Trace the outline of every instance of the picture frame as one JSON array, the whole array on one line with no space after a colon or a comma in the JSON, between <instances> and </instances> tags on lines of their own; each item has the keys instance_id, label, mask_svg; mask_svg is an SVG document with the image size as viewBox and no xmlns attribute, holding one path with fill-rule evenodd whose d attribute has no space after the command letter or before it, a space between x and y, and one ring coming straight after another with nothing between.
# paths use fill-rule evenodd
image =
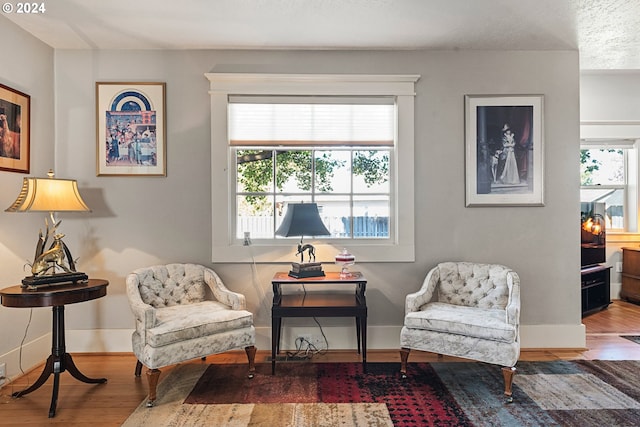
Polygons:
<instances>
[{"instance_id":1,"label":"picture frame","mask_svg":"<svg viewBox=\"0 0 640 427\"><path fill-rule=\"evenodd\" d=\"M166 176L166 82L96 82L96 144L97 176Z\"/></svg>"},{"instance_id":2,"label":"picture frame","mask_svg":"<svg viewBox=\"0 0 640 427\"><path fill-rule=\"evenodd\" d=\"M466 206L544 206L544 180L543 95L465 95L465 164Z\"/></svg>"},{"instance_id":3,"label":"picture frame","mask_svg":"<svg viewBox=\"0 0 640 427\"><path fill-rule=\"evenodd\" d=\"M30 173L30 96L0 83L0 170L12 172L25 173Z\"/></svg>"}]
</instances>

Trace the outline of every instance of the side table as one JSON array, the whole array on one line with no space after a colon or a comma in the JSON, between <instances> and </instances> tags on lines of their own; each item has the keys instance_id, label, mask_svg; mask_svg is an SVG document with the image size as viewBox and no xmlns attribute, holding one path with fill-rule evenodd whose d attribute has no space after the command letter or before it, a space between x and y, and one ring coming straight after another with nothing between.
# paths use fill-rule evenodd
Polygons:
<instances>
[{"instance_id":1,"label":"side table","mask_svg":"<svg viewBox=\"0 0 640 427\"><path fill-rule=\"evenodd\" d=\"M273 292L272 319L272 374L275 374L276 356L280 349L282 318L289 317L355 317L358 353L362 355L363 370L366 371L367 308L365 294L367 281L361 273L353 272L342 278L339 272L327 272L325 276L304 278L296 278L288 276L286 272L277 272L272 279ZM290 284L315 285L355 285L355 294L350 294L327 291L298 294L283 294L281 287Z\"/></svg>"},{"instance_id":2,"label":"side table","mask_svg":"<svg viewBox=\"0 0 640 427\"><path fill-rule=\"evenodd\" d=\"M13 393L12 397L19 397L34 391L43 385L51 374L55 375L54 380L52 396L49 412L49 418L55 417L59 384L59 375L66 370L75 378L86 383L104 383L108 380L104 378L95 379L87 377L78 370L70 354L66 352L65 341L64 310L65 305L97 299L106 295L106 288L109 282L101 279L89 279L87 283L81 283L48 287L33 290L29 290L20 286L13 286L0 290L1 304L6 307L27 308L52 306L53 315L52 328L52 353L47 359L44 369L39 378L29 387L24 390Z\"/></svg>"}]
</instances>

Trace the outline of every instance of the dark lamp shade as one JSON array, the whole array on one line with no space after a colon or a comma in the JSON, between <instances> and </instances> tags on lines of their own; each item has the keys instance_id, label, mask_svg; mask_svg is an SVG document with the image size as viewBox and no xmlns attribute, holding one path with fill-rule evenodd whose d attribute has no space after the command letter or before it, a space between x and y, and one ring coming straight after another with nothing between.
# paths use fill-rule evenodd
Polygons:
<instances>
[{"instance_id":1,"label":"dark lamp shade","mask_svg":"<svg viewBox=\"0 0 640 427\"><path fill-rule=\"evenodd\" d=\"M289 203L287 209L285 216L281 224L277 230L276 235L285 237L294 236L325 236L331 234L323 223L320 217L317 205L316 203Z\"/></svg>"}]
</instances>

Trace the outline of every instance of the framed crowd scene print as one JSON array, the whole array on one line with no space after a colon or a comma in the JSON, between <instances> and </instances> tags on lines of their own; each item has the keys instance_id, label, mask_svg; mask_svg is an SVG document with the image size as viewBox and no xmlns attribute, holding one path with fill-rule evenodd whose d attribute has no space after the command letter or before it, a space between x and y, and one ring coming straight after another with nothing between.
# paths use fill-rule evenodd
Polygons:
<instances>
[{"instance_id":1,"label":"framed crowd scene print","mask_svg":"<svg viewBox=\"0 0 640 427\"><path fill-rule=\"evenodd\" d=\"M138 83L112 82L96 82L97 161L97 176L166 176L166 150L165 83L142 82Z\"/></svg>"},{"instance_id":2,"label":"framed crowd scene print","mask_svg":"<svg viewBox=\"0 0 640 427\"><path fill-rule=\"evenodd\" d=\"M465 136L466 206L490 206L494 205L529 206L543 206L543 96L539 95L466 95L465 100Z\"/></svg>"},{"instance_id":3,"label":"framed crowd scene print","mask_svg":"<svg viewBox=\"0 0 640 427\"><path fill-rule=\"evenodd\" d=\"M30 173L30 96L4 85L0 84L0 170L23 173Z\"/></svg>"}]
</instances>

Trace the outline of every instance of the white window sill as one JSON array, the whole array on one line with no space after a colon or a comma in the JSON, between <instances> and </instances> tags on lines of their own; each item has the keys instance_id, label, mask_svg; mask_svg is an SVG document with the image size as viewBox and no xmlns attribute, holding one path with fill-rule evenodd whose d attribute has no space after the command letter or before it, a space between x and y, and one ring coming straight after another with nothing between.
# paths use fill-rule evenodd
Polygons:
<instances>
[{"instance_id":1,"label":"white window sill","mask_svg":"<svg viewBox=\"0 0 640 427\"><path fill-rule=\"evenodd\" d=\"M329 263L335 263L335 256L345 248L354 255L356 263L377 262L415 262L414 244L403 245L387 243L374 245L358 244L354 242L338 242L330 244L324 243L305 242L313 244L316 250L316 262ZM249 246L236 245L213 247L212 252L213 263L283 263L300 262L300 258L296 254L297 241L293 241L288 244L269 245L253 244Z\"/></svg>"},{"instance_id":2,"label":"white window sill","mask_svg":"<svg viewBox=\"0 0 640 427\"><path fill-rule=\"evenodd\" d=\"M640 242L640 233L636 232L607 231L606 236L606 242L609 243L632 243L630 242L636 243Z\"/></svg>"}]
</instances>

